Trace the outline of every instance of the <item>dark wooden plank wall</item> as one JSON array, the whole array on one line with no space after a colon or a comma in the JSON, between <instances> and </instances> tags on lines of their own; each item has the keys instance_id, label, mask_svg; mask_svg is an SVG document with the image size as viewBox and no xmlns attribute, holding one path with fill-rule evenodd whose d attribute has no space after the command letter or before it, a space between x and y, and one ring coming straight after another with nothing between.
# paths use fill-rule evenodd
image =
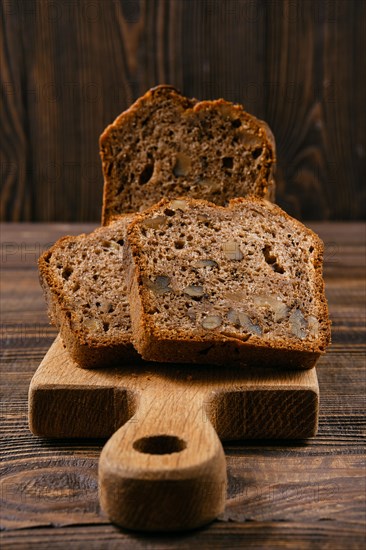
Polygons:
<instances>
[{"instance_id":1,"label":"dark wooden plank wall","mask_svg":"<svg viewBox=\"0 0 366 550\"><path fill-rule=\"evenodd\" d=\"M1 129L1 219L21 221L95 221L100 219L102 180L98 151L98 137L106 125L148 88L162 82L172 83L187 95L203 99L221 97L243 103L248 110L269 122L278 141L278 202L292 214L303 219L359 219L365 216L365 114L366 80L364 68L366 4L363 0L65 0L2 0L1 65L2 120Z\"/></svg>"}]
</instances>

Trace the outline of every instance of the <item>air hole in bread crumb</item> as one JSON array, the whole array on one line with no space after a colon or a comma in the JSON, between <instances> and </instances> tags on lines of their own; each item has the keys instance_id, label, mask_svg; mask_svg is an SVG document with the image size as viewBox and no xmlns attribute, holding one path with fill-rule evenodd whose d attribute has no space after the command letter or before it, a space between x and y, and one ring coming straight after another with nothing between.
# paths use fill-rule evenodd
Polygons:
<instances>
[{"instance_id":1,"label":"air hole in bread crumb","mask_svg":"<svg viewBox=\"0 0 366 550\"><path fill-rule=\"evenodd\" d=\"M180 240L176 240L178 241L175 241L174 245L176 249L183 249L184 247L184 241Z\"/></svg>"},{"instance_id":2,"label":"air hole in bread crumb","mask_svg":"<svg viewBox=\"0 0 366 550\"><path fill-rule=\"evenodd\" d=\"M98 280L99 277L98 274L94 274L93 276L93 280L96 280L94 281Z\"/></svg>"},{"instance_id":3,"label":"air hole in bread crumb","mask_svg":"<svg viewBox=\"0 0 366 550\"><path fill-rule=\"evenodd\" d=\"M262 149L260 148L256 148L256 149L252 151L252 156L255 160L256 159L262 154Z\"/></svg>"},{"instance_id":4,"label":"air hole in bread crumb","mask_svg":"<svg viewBox=\"0 0 366 550\"><path fill-rule=\"evenodd\" d=\"M119 239L121 240L116 241L118 245L119 244L121 246L125 245L124 244L124 240L123 239Z\"/></svg>"},{"instance_id":5,"label":"air hole in bread crumb","mask_svg":"<svg viewBox=\"0 0 366 550\"><path fill-rule=\"evenodd\" d=\"M222 162L222 166L225 168L232 169L233 167L233 158L231 157L223 157Z\"/></svg>"},{"instance_id":6,"label":"air hole in bread crumb","mask_svg":"<svg viewBox=\"0 0 366 550\"><path fill-rule=\"evenodd\" d=\"M234 119L233 121L232 119L232 123L231 121L233 127L236 128L240 127L241 126L241 122L240 119Z\"/></svg>"},{"instance_id":7,"label":"air hole in bread crumb","mask_svg":"<svg viewBox=\"0 0 366 550\"><path fill-rule=\"evenodd\" d=\"M309 251L311 254L314 250L314 247L312 246L310 246Z\"/></svg>"},{"instance_id":8,"label":"air hole in bread crumb","mask_svg":"<svg viewBox=\"0 0 366 550\"><path fill-rule=\"evenodd\" d=\"M164 214L167 216L173 216L175 215L175 211L168 208L167 207L164 211Z\"/></svg>"},{"instance_id":9,"label":"air hole in bread crumb","mask_svg":"<svg viewBox=\"0 0 366 550\"><path fill-rule=\"evenodd\" d=\"M103 328L104 332L107 332L109 330L109 326L110 326L108 322L103 322Z\"/></svg>"},{"instance_id":10,"label":"air hole in bread crumb","mask_svg":"<svg viewBox=\"0 0 366 550\"><path fill-rule=\"evenodd\" d=\"M207 156L203 156L199 159L201 160L201 164L202 170L206 170L208 166ZM203 178L203 174L200 174L200 177Z\"/></svg>"},{"instance_id":11,"label":"air hole in bread crumb","mask_svg":"<svg viewBox=\"0 0 366 550\"><path fill-rule=\"evenodd\" d=\"M66 280L68 280L71 275L73 271L74 270L70 267L69 266L65 267L62 273L62 277Z\"/></svg>"},{"instance_id":12,"label":"air hole in bread crumb","mask_svg":"<svg viewBox=\"0 0 366 550\"><path fill-rule=\"evenodd\" d=\"M151 178L153 174L154 168L154 164L152 163L148 163L150 164L147 164L141 173L139 179L140 184L146 184Z\"/></svg>"}]
</instances>

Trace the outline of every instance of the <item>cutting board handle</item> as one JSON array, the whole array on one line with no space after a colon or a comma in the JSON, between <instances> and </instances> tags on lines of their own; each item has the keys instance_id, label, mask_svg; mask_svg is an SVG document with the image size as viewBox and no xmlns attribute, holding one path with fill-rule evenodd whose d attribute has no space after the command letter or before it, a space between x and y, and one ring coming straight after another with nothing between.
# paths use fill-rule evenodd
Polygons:
<instances>
[{"instance_id":1,"label":"cutting board handle","mask_svg":"<svg viewBox=\"0 0 366 550\"><path fill-rule=\"evenodd\" d=\"M140 401L136 414L109 439L102 451L99 464L99 497L102 508L115 523L130 529L160 531L187 529L198 527L211 521L224 511L227 481L225 455L219 439L203 408L202 397L182 394L166 396L146 390Z\"/></svg>"}]
</instances>

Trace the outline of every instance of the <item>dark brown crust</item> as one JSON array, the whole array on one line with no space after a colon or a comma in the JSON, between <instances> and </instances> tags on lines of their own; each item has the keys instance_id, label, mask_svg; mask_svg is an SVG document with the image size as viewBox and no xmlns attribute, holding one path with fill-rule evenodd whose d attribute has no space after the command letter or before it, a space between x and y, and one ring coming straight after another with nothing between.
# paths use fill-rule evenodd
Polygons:
<instances>
[{"instance_id":1,"label":"dark brown crust","mask_svg":"<svg viewBox=\"0 0 366 550\"><path fill-rule=\"evenodd\" d=\"M322 276L323 244L318 236L298 221L289 216L277 206L266 201L268 208L275 213L280 214L311 237L316 254L314 262L316 295L324 326L318 341L311 346L300 341L297 345L290 341L283 345L276 344L272 349L268 344L264 346L256 343L250 343L234 338L207 332L203 337L193 334L188 335L186 331L170 330L164 334L154 325L153 316L146 313L145 306L149 300L148 290L142 283L144 266L141 264L138 240L139 228L141 221L157 212L171 201L164 199L158 204L136 216L133 222L128 226L125 250L127 285L130 290L130 302L133 338L133 343L144 359L153 361L228 364L271 366L283 368L311 368L324 351L330 340L330 326ZM246 201L263 205L264 200L254 197L246 199L235 199L230 202L229 208L236 208ZM184 200L189 204L209 205L218 210L226 208L209 203L185 197Z\"/></svg>"},{"instance_id":2,"label":"dark brown crust","mask_svg":"<svg viewBox=\"0 0 366 550\"><path fill-rule=\"evenodd\" d=\"M125 364L128 362L141 362L141 357L132 345L130 337L121 333L121 338L119 343L101 343L97 341L86 340L85 336L86 335L72 327L72 321L69 308L65 306L63 296L64 292L62 287L54 277L48 265L47 260L56 249L65 244L81 238L86 237L86 235L79 235L78 237L70 236L66 236L61 238L47 251L38 260L40 283L43 289L48 308L49 317L54 325L59 329L61 337L72 358L83 368L91 368L108 367L114 365Z\"/></svg>"},{"instance_id":3,"label":"dark brown crust","mask_svg":"<svg viewBox=\"0 0 366 550\"><path fill-rule=\"evenodd\" d=\"M185 97L171 85L159 85L149 90L131 106L117 117L114 122L107 127L101 135L99 140L104 182L102 217L102 225L108 225L112 218L121 213L130 211L126 205L118 204L118 211L115 210L115 183L110 173L111 168L115 160L111 145L115 134L118 129L138 117L140 109L145 104L154 102L169 96L177 105L181 105L186 109L190 109L196 113L202 110L209 109L216 110L223 107L227 108L234 116L249 124L253 128L255 128L256 134L264 143L268 154L268 158L263 167L263 178L257 182L257 187L255 194L273 201L275 197L275 181L274 176L276 161L275 141L272 132L266 123L247 113L241 105L231 103L222 99L207 101L199 101ZM156 189L156 201L163 197ZM173 187L170 198L178 196ZM233 189L232 198L240 194ZM210 199L216 202L214 193Z\"/></svg>"}]
</instances>

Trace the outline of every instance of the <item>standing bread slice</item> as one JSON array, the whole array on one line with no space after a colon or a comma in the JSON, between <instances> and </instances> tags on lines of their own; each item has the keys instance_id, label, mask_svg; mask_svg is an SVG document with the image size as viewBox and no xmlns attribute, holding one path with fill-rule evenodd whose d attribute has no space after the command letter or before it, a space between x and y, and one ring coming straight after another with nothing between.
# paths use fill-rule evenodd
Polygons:
<instances>
[{"instance_id":1,"label":"standing bread slice","mask_svg":"<svg viewBox=\"0 0 366 550\"><path fill-rule=\"evenodd\" d=\"M191 199L165 200L136 217L128 229L125 251L134 345L144 359L154 361L254 365L290 368L311 368L325 350L330 338L330 328L322 274L323 245L318 236L276 206L265 200L251 197L231 201L229 207L221 207L205 201Z\"/></svg>"},{"instance_id":2,"label":"standing bread slice","mask_svg":"<svg viewBox=\"0 0 366 550\"><path fill-rule=\"evenodd\" d=\"M150 90L106 128L100 139L100 149L104 178L103 223L108 224L111 219L120 213L141 211L165 197L170 198L185 195L209 200L220 205L226 205L230 199L251 194L274 199L275 142L268 125L244 111L243 107L223 100L201 101L186 98L171 86L163 85Z\"/></svg>"}]
</instances>

